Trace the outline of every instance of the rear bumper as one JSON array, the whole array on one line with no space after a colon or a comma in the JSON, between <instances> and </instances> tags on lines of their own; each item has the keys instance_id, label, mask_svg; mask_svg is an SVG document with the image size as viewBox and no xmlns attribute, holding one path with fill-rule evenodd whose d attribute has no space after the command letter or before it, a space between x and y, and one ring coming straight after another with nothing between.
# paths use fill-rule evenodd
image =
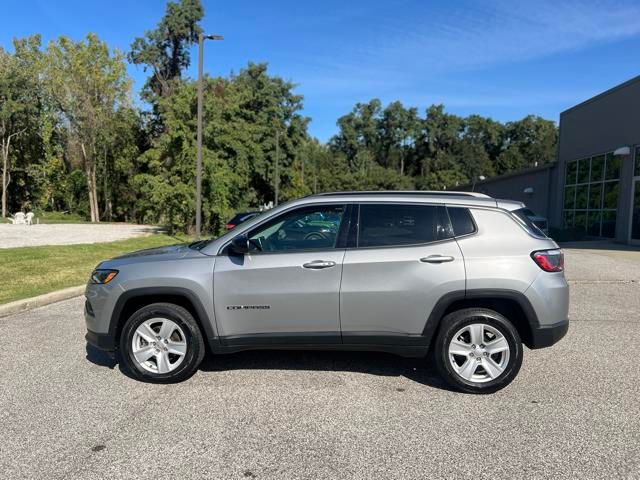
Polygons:
<instances>
[{"instance_id":1,"label":"rear bumper","mask_svg":"<svg viewBox=\"0 0 640 480\"><path fill-rule=\"evenodd\" d=\"M540 326L533 329L530 341L527 346L532 349L537 349L551 346L561 340L567 333L569 326L569 319L549 325Z\"/></svg>"}]
</instances>

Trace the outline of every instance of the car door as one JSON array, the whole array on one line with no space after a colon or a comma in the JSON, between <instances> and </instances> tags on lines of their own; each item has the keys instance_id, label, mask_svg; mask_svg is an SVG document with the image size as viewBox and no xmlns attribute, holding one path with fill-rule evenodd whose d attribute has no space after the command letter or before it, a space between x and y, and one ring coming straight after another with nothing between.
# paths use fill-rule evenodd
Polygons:
<instances>
[{"instance_id":1,"label":"car door","mask_svg":"<svg viewBox=\"0 0 640 480\"><path fill-rule=\"evenodd\" d=\"M359 206L357 248L347 250L344 260L340 298L341 326L344 343L404 344L419 343L428 317L436 303L444 294L454 291L464 292L465 286L464 262L460 249L452 235L445 207L425 204L402 204L364 203Z\"/></svg>"},{"instance_id":2,"label":"car door","mask_svg":"<svg viewBox=\"0 0 640 480\"><path fill-rule=\"evenodd\" d=\"M324 204L294 208L266 221L247 232L251 250L245 255L234 254L229 247L216 259L214 270L214 299L216 318L223 342L229 345L258 344L319 343L340 343L339 312L339 289L345 248L337 248L346 209L345 205ZM315 219L320 215L337 219L333 225L319 224Z\"/></svg>"}]
</instances>

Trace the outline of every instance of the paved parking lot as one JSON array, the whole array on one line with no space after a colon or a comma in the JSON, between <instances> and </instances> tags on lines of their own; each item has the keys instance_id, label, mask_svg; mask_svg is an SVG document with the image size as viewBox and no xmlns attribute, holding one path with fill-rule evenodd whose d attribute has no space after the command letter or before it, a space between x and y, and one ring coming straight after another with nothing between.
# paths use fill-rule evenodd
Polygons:
<instances>
[{"instance_id":1,"label":"paved parking lot","mask_svg":"<svg viewBox=\"0 0 640 480\"><path fill-rule=\"evenodd\" d=\"M601 250L567 250L567 272L572 283L571 326L567 337L552 349L525 352L523 368L513 385L491 396L465 395L448 390L433 370L420 362L383 354L303 352L254 352L207 359L201 371L184 384L163 386L143 384L126 377L108 358L85 349L81 298L1 319L0 378L0 478L287 478L395 478L640 478L640 252L609 252Z\"/></svg>"}]
</instances>

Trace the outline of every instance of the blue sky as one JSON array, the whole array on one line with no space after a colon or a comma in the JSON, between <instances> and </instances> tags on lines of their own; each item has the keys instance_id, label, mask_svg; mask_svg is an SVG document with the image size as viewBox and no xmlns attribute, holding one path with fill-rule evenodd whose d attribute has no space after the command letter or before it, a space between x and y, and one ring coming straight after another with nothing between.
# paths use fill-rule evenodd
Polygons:
<instances>
[{"instance_id":1,"label":"blue sky","mask_svg":"<svg viewBox=\"0 0 640 480\"><path fill-rule=\"evenodd\" d=\"M422 111L432 103L444 103L448 111L462 115L477 113L503 121L521 118L530 113L557 120L563 110L640 73L640 3L636 0L597 1L575 0L552 1L490 0L481 1L375 0L303 2L299 0L218 2L203 0L206 14L203 25L207 32L225 34L225 41L207 43L205 70L212 75L224 75L240 69L250 61L270 63L270 71L298 84L297 91L305 96L305 114L313 118L309 132L324 141L336 132L335 119L351 110L354 104L377 97L386 103L397 99ZM13 38L39 32L46 41L63 34L78 39L93 31L112 46L126 51L133 38L154 27L164 12L164 0L23 0L6 2L0 18L0 45L7 48ZM128 67L137 89L143 84L147 74L139 67ZM188 73L195 77L195 64Z\"/></svg>"}]
</instances>

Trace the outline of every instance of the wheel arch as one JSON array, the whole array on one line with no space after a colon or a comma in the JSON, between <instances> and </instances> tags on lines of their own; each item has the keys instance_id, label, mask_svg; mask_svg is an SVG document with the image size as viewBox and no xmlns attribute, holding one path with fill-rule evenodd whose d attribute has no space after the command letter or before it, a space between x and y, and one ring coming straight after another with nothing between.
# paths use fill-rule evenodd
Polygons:
<instances>
[{"instance_id":1,"label":"wheel arch","mask_svg":"<svg viewBox=\"0 0 640 480\"><path fill-rule=\"evenodd\" d=\"M524 294L518 291L502 289L476 289L472 290L451 292L439 299L428 318L423 332L427 345L431 346L441 326L443 318L450 313L461 309L474 307L491 309L506 317L516 328L525 345L530 346L533 340L533 331L539 327L539 322L536 314L531 304Z\"/></svg>"},{"instance_id":2,"label":"wheel arch","mask_svg":"<svg viewBox=\"0 0 640 480\"><path fill-rule=\"evenodd\" d=\"M114 344L118 346L122 328L131 315L144 306L156 303L171 303L185 308L194 318L205 338L205 344L212 348L218 344L216 335L212 328L209 317L201 301L194 293L187 289L178 287L145 287L125 291L119 297L113 310L110 321L109 334L114 340Z\"/></svg>"}]
</instances>

